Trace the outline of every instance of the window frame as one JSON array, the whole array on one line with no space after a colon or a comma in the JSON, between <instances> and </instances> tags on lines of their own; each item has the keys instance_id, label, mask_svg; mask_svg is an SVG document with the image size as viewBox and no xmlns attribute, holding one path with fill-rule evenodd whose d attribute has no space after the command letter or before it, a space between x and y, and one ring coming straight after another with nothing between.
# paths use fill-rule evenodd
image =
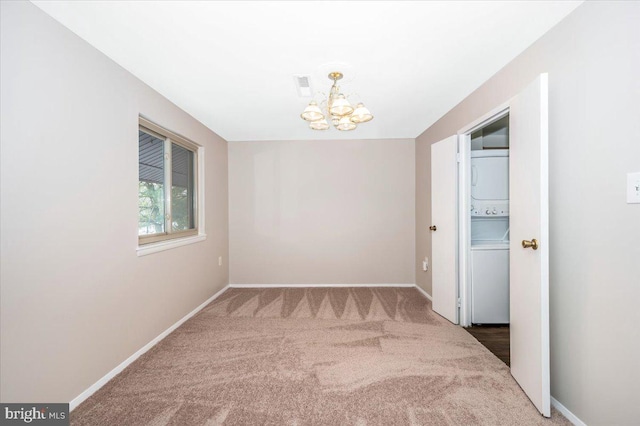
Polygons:
<instances>
[{"instance_id":1,"label":"window frame","mask_svg":"<svg viewBox=\"0 0 640 426\"><path fill-rule=\"evenodd\" d=\"M184 137L168 130L139 115L138 130L147 133L164 141L163 157L164 175L163 185L164 193L164 232L150 235L138 235L138 256L204 240L205 236L204 231L204 172L203 168L204 148ZM171 210L172 206L172 198L171 194L172 184L172 143L193 152L193 203L192 207L194 228L182 231L173 231ZM140 213L138 203L138 218Z\"/></svg>"}]
</instances>

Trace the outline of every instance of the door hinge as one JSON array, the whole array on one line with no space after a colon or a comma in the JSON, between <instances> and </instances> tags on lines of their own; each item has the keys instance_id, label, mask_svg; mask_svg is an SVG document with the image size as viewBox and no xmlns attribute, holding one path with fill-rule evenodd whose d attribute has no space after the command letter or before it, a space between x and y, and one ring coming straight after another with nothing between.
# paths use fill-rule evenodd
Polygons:
<instances>
[{"instance_id":1,"label":"door hinge","mask_svg":"<svg viewBox=\"0 0 640 426\"><path fill-rule=\"evenodd\" d=\"M456 158L457 162L460 163L461 161L461 154L459 153L457 153Z\"/></svg>"},{"instance_id":2,"label":"door hinge","mask_svg":"<svg viewBox=\"0 0 640 426\"><path fill-rule=\"evenodd\" d=\"M461 306L461 298L458 298L457 301L457 307L460 308Z\"/></svg>"}]
</instances>

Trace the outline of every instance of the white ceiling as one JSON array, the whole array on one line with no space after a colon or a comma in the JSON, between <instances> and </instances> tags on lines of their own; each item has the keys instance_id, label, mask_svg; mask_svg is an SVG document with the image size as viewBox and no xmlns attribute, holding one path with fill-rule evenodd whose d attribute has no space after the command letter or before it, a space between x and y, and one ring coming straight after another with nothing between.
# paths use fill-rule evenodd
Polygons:
<instances>
[{"instance_id":1,"label":"white ceiling","mask_svg":"<svg viewBox=\"0 0 640 426\"><path fill-rule=\"evenodd\" d=\"M579 5L581 1L500 2L496 1L364 2L305 2L77 1L33 1L36 5L217 133L228 141L259 140L404 138L416 137ZM310 99L297 97L293 74L310 74L313 91L328 91L331 82L325 77L328 63L343 63L347 81L341 86L344 92L362 100L376 118L351 132L340 132L334 129L321 132L311 130L299 116Z\"/></svg>"}]
</instances>

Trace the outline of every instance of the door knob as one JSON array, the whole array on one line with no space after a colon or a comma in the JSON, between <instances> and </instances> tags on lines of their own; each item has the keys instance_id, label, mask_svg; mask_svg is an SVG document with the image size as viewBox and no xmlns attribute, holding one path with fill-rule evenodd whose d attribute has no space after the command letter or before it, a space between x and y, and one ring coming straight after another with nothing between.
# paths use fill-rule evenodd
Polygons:
<instances>
[{"instance_id":1,"label":"door knob","mask_svg":"<svg viewBox=\"0 0 640 426\"><path fill-rule=\"evenodd\" d=\"M533 250L537 250L538 248L538 243L536 239L532 239L531 241L527 240L522 240L522 247L525 248L532 248Z\"/></svg>"},{"instance_id":2,"label":"door knob","mask_svg":"<svg viewBox=\"0 0 640 426\"><path fill-rule=\"evenodd\" d=\"M437 230L437 226L433 225L428 228L432 231L436 231Z\"/></svg>"}]
</instances>

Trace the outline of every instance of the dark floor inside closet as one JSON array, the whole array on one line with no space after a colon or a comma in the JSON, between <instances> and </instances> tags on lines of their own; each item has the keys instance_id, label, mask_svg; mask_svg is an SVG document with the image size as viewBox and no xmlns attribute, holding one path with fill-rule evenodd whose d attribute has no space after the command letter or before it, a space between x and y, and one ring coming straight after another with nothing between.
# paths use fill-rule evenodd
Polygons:
<instances>
[{"instance_id":1,"label":"dark floor inside closet","mask_svg":"<svg viewBox=\"0 0 640 426\"><path fill-rule=\"evenodd\" d=\"M473 325L470 327L465 328L465 330L475 337L478 341L486 347L501 360L510 367L510 345L509 324L505 325Z\"/></svg>"}]
</instances>

